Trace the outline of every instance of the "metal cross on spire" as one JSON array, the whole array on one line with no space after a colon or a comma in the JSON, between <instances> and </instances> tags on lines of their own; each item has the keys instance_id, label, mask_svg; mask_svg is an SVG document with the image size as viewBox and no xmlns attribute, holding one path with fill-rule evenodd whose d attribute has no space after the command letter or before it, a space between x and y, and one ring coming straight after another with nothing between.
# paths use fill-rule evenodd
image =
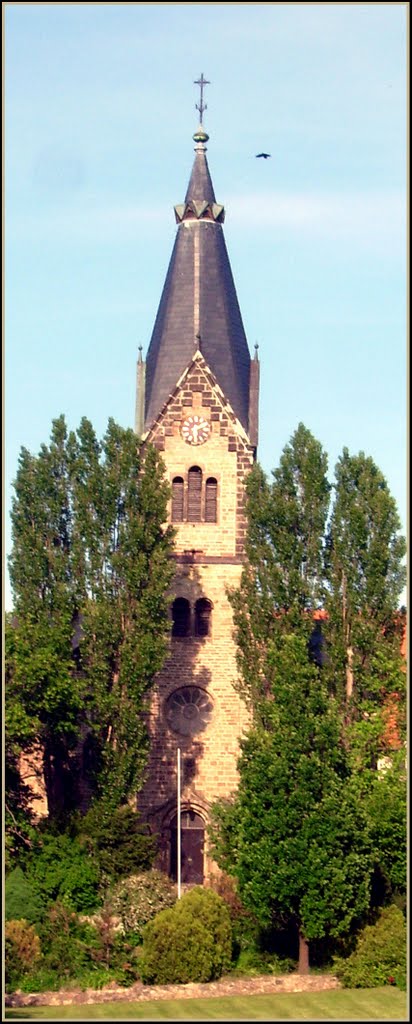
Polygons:
<instances>
[{"instance_id":1,"label":"metal cross on spire","mask_svg":"<svg viewBox=\"0 0 412 1024\"><path fill-rule=\"evenodd\" d=\"M202 72L199 80L197 80L193 83L200 86L200 104L195 104L196 108L199 112L200 116L200 123L203 124L203 112L207 109L207 105L203 103L203 90L204 86L211 83L205 79Z\"/></svg>"}]
</instances>

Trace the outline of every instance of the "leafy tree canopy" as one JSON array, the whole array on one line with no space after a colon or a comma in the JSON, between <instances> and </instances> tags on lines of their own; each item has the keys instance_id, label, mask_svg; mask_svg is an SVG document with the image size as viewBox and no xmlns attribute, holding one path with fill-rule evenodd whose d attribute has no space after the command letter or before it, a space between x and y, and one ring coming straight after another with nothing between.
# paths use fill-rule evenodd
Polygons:
<instances>
[{"instance_id":1,"label":"leafy tree canopy","mask_svg":"<svg viewBox=\"0 0 412 1024\"><path fill-rule=\"evenodd\" d=\"M373 871L382 871L391 886L401 874L405 847L399 785L388 792L388 812L379 826L377 814L378 788L376 769L381 754L401 745L404 730L405 674L399 646L402 627L397 603L404 580L403 559L405 548L395 504L379 469L361 453L352 458L345 448L337 466L334 490L327 480L327 457L311 433L300 423L269 481L258 464L249 476L246 497L248 525L245 562L239 589L231 593L238 650L239 688L251 711L251 727L241 743L238 790L233 799L215 804L210 835L218 864L237 878L241 899L263 925L294 923L299 932L301 969L308 965L308 940L341 935L358 924L369 907ZM390 854L396 836L402 840L391 883Z\"/></svg>"},{"instance_id":2,"label":"leafy tree canopy","mask_svg":"<svg viewBox=\"0 0 412 1024\"><path fill-rule=\"evenodd\" d=\"M265 724L253 727L242 742L239 762L240 784L232 803L215 805L211 836L218 864L237 877L241 899L264 928L294 923L302 938L307 940L344 933L367 910L370 890L371 847L361 802L353 801L349 785L349 770L341 732L341 721L336 702L330 698L316 668L309 663L305 641L298 636L281 636L268 657L277 666L272 689L273 699L266 702Z\"/></svg>"},{"instance_id":3,"label":"leafy tree canopy","mask_svg":"<svg viewBox=\"0 0 412 1024\"><path fill-rule=\"evenodd\" d=\"M9 564L15 604L13 627L9 643L7 708L10 722L10 744L16 754L35 739L41 745L50 817L65 815L92 795L114 808L123 803L141 784L148 749L144 713L153 678L166 654L168 623L166 592L172 576L172 529L165 526L169 491L161 459L154 447L143 448L132 430L125 430L110 419L102 441L98 441L91 424L85 417L76 432L68 432L63 415L53 422L50 443L42 446L37 457L21 449L12 509L13 546Z\"/></svg>"}]
</instances>

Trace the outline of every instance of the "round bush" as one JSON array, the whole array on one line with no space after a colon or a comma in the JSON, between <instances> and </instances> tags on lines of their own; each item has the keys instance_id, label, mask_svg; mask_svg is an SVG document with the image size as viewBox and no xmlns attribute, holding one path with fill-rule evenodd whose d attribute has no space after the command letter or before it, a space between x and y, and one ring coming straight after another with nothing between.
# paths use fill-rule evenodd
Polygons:
<instances>
[{"instance_id":1,"label":"round bush","mask_svg":"<svg viewBox=\"0 0 412 1024\"><path fill-rule=\"evenodd\" d=\"M406 923L401 910L394 904L382 910L376 923L365 927L358 939L356 948L346 960L335 959L335 970L344 987L372 988L394 983L403 990L406 985Z\"/></svg>"},{"instance_id":2,"label":"round bush","mask_svg":"<svg viewBox=\"0 0 412 1024\"><path fill-rule=\"evenodd\" d=\"M171 907L175 904L177 897L176 887L167 876L158 870L153 869L141 874L131 876L118 882L108 895L106 905L110 909L111 913L120 917L125 932L136 932L141 935L144 927L158 912Z\"/></svg>"},{"instance_id":3,"label":"round bush","mask_svg":"<svg viewBox=\"0 0 412 1024\"><path fill-rule=\"evenodd\" d=\"M207 982L220 977L231 966L232 932L229 912L223 900L213 890L195 887L181 898L173 908L162 911L144 928L143 952L140 962L140 974L143 982L150 984L163 984L197 982Z\"/></svg>"}]
</instances>

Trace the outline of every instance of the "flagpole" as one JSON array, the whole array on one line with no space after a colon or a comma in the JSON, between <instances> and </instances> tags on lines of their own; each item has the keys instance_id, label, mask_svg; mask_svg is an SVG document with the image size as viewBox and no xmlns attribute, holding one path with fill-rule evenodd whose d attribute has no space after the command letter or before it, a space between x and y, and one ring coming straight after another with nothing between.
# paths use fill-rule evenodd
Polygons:
<instances>
[{"instance_id":1,"label":"flagpole","mask_svg":"<svg viewBox=\"0 0 412 1024\"><path fill-rule=\"evenodd\" d=\"M177 891L178 899L180 899L181 893L181 765L180 758L181 752L179 747L177 753Z\"/></svg>"}]
</instances>

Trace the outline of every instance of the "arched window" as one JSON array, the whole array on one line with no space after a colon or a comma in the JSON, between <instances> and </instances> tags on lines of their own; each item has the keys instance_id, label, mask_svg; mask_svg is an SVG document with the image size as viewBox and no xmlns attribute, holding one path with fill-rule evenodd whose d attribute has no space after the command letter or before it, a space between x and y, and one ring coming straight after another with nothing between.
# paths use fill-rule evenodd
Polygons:
<instances>
[{"instance_id":1,"label":"arched window","mask_svg":"<svg viewBox=\"0 0 412 1024\"><path fill-rule=\"evenodd\" d=\"M172 482L172 522L182 522L184 514L184 482L182 477L175 477Z\"/></svg>"},{"instance_id":2,"label":"arched window","mask_svg":"<svg viewBox=\"0 0 412 1024\"><path fill-rule=\"evenodd\" d=\"M185 637L190 635L190 604L185 598L176 598L173 603L172 608L172 617L173 621L172 632L172 637Z\"/></svg>"},{"instance_id":3,"label":"arched window","mask_svg":"<svg viewBox=\"0 0 412 1024\"><path fill-rule=\"evenodd\" d=\"M200 468L196 466L189 469L188 478L188 499L187 518L189 522L201 522L201 508L202 486L202 472Z\"/></svg>"},{"instance_id":4,"label":"arched window","mask_svg":"<svg viewBox=\"0 0 412 1024\"><path fill-rule=\"evenodd\" d=\"M214 478L209 478L206 480L205 491L205 522L217 522L217 480Z\"/></svg>"},{"instance_id":5,"label":"arched window","mask_svg":"<svg viewBox=\"0 0 412 1024\"><path fill-rule=\"evenodd\" d=\"M197 600L195 607L195 636L202 637L210 635L211 617L212 605L210 601L204 598Z\"/></svg>"}]
</instances>

